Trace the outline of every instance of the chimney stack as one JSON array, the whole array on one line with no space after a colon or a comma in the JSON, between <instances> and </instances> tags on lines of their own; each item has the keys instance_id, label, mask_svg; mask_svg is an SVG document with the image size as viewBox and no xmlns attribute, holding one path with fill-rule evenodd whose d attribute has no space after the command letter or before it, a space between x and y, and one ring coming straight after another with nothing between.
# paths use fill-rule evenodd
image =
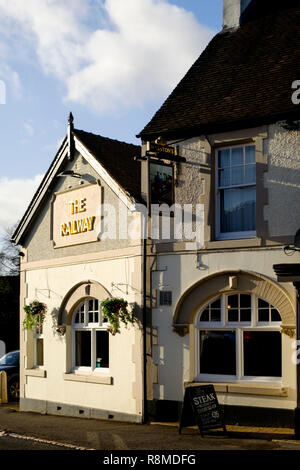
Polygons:
<instances>
[{"instance_id":1,"label":"chimney stack","mask_svg":"<svg viewBox=\"0 0 300 470\"><path fill-rule=\"evenodd\" d=\"M251 2L253 0L223 0L223 29L239 27L241 15Z\"/></svg>"}]
</instances>

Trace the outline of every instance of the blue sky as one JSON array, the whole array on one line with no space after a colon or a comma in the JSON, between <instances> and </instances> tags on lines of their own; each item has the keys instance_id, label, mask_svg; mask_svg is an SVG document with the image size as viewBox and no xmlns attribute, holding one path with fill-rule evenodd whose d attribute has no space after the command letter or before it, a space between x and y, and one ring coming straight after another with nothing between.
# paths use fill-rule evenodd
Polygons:
<instances>
[{"instance_id":1,"label":"blue sky","mask_svg":"<svg viewBox=\"0 0 300 470\"><path fill-rule=\"evenodd\" d=\"M123 141L139 143L135 136L146 124L215 33L221 29L222 15L222 0L66 0L9 0L0 0L0 77L6 88L6 103L0 105L1 147L2 152L0 182L0 231L22 215L39 181L53 159L66 130L68 112L72 110L75 120L75 127Z\"/></svg>"}]
</instances>

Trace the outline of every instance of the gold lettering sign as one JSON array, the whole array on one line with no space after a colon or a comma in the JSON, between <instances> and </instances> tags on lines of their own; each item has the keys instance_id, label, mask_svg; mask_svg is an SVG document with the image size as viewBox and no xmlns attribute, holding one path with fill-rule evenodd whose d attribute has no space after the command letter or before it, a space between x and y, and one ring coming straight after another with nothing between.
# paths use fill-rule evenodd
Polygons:
<instances>
[{"instance_id":1,"label":"gold lettering sign","mask_svg":"<svg viewBox=\"0 0 300 470\"><path fill-rule=\"evenodd\" d=\"M55 248L71 245L86 243L98 240L98 236L100 229L101 187L97 184L90 184L82 187L55 194L53 205L53 239Z\"/></svg>"}]
</instances>

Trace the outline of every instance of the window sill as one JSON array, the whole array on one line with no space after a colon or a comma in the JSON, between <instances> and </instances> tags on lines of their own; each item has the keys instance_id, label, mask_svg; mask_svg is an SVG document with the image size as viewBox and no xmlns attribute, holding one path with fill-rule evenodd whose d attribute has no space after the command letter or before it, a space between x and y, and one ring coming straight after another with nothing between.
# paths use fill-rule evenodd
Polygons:
<instances>
[{"instance_id":1,"label":"window sill","mask_svg":"<svg viewBox=\"0 0 300 470\"><path fill-rule=\"evenodd\" d=\"M257 247L261 246L261 238L255 237L253 238L247 238L241 239L243 238L235 239L226 239L214 241L207 242L205 245L205 249L211 250L214 249L223 249L238 248Z\"/></svg>"},{"instance_id":2,"label":"window sill","mask_svg":"<svg viewBox=\"0 0 300 470\"><path fill-rule=\"evenodd\" d=\"M112 377L108 375L90 374L67 373L63 375L64 380L71 381L81 382L86 383L95 383L99 384L112 385L113 381Z\"/></svg>"},{"instance_id":3,"label":"window sill","mask_svg":"<svg viewBox=\"0 0 300 470\"><path fill-rule=\"evenodd\" d=\"M38 377L42 378L46 378L47 376L47 371L41 368L33 368L31 369L25 369L25 376Z\"/></svg>"},{"instance_id":4,"label":"window sill","mask_svg":"<svg viewBox=\"0 0 300 470\"><path fill-rule=\"evenodd\" d=\"M256 384L251 385L250 383L245 384L235 383L219 383L197 382L192 382L190 383L185 383L185 387L188 386L197 386L213 384L216 392L219 393L237 394L254 395L276 396L279 397L288 397L289 393L289 388L278 385Z\"/></svg>"}]
</instances>

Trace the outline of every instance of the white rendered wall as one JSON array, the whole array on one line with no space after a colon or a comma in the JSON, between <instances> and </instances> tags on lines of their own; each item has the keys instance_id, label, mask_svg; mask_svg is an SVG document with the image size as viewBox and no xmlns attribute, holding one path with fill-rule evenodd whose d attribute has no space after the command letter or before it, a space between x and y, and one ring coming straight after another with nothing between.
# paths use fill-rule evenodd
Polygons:
<instances>
[{"instance_id":1,"label":"white rendered wall","mask_svg":"<svg viewBox=\"0 0 300 470\"><path fill-rule=\"evenodd\" d=\"M52 315L57 316L57 312L65 295L74 285L85 280L93 280L100 283L115 297L122 297L131 302L141 303L141 276L140 271L141 261L140 257L132 257L91 263L32 270L26 273L26 283L28 287L27 302L37 299L45 303L48 309L44 326L44 368L47 374L46 378L27 376L22 393L26 398L56 402L79 406L132 414L141 415L141 387L142 379L141 375L142 347L141 331L136 327L122 328L121 333L114 336L110 335L110 359L109 376L113 376L113 385L109 385L93 383L84 383L64 380L63 375L67 372L66 365L66 336L60 336L56 333ZM22 332L25 340L27 332Z\"/></svg>"}]
</instances>

